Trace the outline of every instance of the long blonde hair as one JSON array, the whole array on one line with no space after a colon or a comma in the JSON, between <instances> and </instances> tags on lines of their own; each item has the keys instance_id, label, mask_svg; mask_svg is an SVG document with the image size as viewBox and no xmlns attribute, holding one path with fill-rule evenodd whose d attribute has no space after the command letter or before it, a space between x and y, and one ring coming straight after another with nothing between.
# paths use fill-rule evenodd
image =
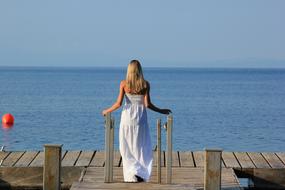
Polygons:
<instances>
[{"instance_id":1,"label":"long blonde hair","mask_svg":"<svg viewBox=\"0 0 285 190\"><path fill-rule=\"evenodd\" d=\"M146 91L147 87L147 83L144 78L140 62L137 60L132 60L129 64L128 66L126 78L126 84L127 88L132 92L130 93L139 94L144 94Z\"/></svg>"}]
</instances>

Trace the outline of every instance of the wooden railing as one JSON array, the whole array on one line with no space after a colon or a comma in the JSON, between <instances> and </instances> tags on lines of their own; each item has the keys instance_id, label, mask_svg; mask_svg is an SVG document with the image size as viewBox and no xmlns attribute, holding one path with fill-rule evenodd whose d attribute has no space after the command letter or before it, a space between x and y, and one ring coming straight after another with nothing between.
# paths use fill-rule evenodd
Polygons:
<instances>
[{"instance_id":1,"label":"wooden railing","mask_svg":"<svg viewBox=\"0 0 285 190\"><path fill-rule=\"evenodd\" d=\"M166 134L167 139L167 143L166 162L166 182L167 184L171 184L172 180L172 133L173 123L173 119L172 115L168 115L167 120L167 121L164 125L165 130L166 128L167 136ZM161 183L161 119L158 119L157 122L157 183Z\"/></svg>"},{"instance_id":2,"label":"wooden railing","mask_svg":"<svg viewBox=\"0 0 285 190\"><path fill-rule=\"evenodd\" d=\"M62 145L46 144L44 147L44 155L43 182L43 190L61 190L61 165ZM204 190L221 190L221 178L222 158L221 160L222 153L222 149L205 149L204 164ZM105 183L109 183L113 182L113 170L114 148L114 118L112 118L110 113L106 115L105 128L105 166L104 170L105 174L104 179ZM172 181L172 139L173 119L172 115L167 115L167 122L163 125L166 130L167 143L166 162L166 183L171 185ZM157 183L161 184L161 119L157 119Z\"/></svg>"},{"instance_id":3,"label":"wooden railing","mask_svg":"<svg viewBox=\"0 0 285 190\"><path fill-rule=\"evenodd\" d=\"M105 117L105 169L105 182L108 183L112 182L113 180L113 167L114 149L114 118L111 118L111 113L108 113Z\"/></svg>"}]
</instances>

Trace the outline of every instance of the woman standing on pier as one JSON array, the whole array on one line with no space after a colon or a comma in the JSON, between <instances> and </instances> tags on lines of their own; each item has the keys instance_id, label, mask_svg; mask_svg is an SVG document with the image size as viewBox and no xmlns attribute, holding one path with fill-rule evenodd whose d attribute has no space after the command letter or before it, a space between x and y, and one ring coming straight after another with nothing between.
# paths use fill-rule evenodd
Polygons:
<instances>
[{"instance_id":1,"label":"woman standing on pier","mask_svg":"<svg viewBox=\"0 0 285 190\"><path fill-rule=\"evenodd\" d=\"M119 148L122 156L124 181L129 182L136 182L149 181L152 167L152 150L149 127L148 125L146 107L156 112L167 114L172 112L168 109L161 109L152 104L150 96L150 83L144 79L141 66L138 60L132 60L128 66L126 80L121 81L119 95L116 102L109 108L103 111L102 114L104 115L117 109L121 106L125 96L125 104L122 111L119 133Z\"/></svg>"}]
</instances>

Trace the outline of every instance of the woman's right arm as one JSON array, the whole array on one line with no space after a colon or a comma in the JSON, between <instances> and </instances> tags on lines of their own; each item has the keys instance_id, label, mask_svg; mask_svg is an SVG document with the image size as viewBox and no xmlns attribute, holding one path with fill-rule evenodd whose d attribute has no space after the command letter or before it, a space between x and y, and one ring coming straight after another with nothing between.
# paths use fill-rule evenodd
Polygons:
<instances>
[{"instance_id":1,"label":"woman's right arm","mask_svg":"<svg viewBox=\"0 0 285 190\"><path fill-rule=\"evenodd\" d=\"M125 82L126 81L121 81L120 85L120 89L118 97L116 102L109 108L102 111L102 115L105 116L107 113L112 112L119 108L120 107L121 107L123 100L125 92L124 90Z\"/></svg>"},{"instance_id":2,"label":"woman's right arm","mask_svg":"<svg viewBox=\"0 0 285 190\"><path fill-rule=\"evenodd\" d=\"M171 110L169 109L161 109L157 107L151 102L150 93L150 86L148 82L147 83L147 90L144 101L146 107L156 112L163 114L170 114L171 112Z\"/></svg>"}]
</instances>

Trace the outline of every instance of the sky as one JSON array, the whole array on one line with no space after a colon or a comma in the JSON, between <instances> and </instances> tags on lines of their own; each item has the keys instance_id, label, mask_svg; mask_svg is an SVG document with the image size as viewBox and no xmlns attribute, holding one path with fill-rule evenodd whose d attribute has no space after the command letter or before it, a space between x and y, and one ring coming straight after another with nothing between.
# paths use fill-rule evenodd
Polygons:
<instances>
[{"instance_id":1,"label":"sky","mask_svg":"<svg viewBox=\"0 0 285 190\"><path fill-rule=\"evenodd\" d=\"M119 67L127 65L130 60L138 58L144 66L153 67L267 67L285 68L285 0L231 0L203 1L181 0L177 1L163 0L148 1L128 0L104 0L100 1L92 0L50 0L46 1L30 0L21 1L11 0L0 0L0 66L69 66L73 67L82 66L96 66Z\"/></svg>"}]
</instances>

